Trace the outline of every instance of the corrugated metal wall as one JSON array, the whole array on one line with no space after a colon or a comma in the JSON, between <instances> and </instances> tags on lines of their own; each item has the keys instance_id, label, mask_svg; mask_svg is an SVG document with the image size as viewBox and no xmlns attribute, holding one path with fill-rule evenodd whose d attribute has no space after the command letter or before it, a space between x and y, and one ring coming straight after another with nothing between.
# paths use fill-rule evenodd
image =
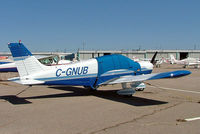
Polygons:
<instances>
[{"instance_id":1,"label":"corrugated metal wall","mask_svg":"<svg viewBox=\"0 0 200 134\"><path fill-rule=\"evenodd\" d=\"M142 52L134 51L130 52L129 50L129 52L111 51L97 51L99 52L93 51L88 51L84 52L84 51L79 52L80 54L80 59L88 59L97 57L102 56L108 54L121 54L130 58L133 59L133 57L141 58L142 59L144 58L151 59L156 51L157 50L153 51L149 50L150 51L140 51ZM180 59L180 54L182 51L179 52L178 50L161 50L163 51L159 51L157 55L156 59L159 59L163 57L165 58L169 58L171 53L173 55L176 59ZM200 58L200 51L197 51L193 52L190 50L188 50L188 52L189 57ZM187 52L187 51L183 51L186 52Z\"/></svg>"}]
</instances>

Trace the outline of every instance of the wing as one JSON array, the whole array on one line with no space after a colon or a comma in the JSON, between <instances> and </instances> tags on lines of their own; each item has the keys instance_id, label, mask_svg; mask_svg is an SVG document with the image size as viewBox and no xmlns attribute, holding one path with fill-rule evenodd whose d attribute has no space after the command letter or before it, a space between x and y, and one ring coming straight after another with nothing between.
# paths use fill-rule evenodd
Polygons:
<instances>
[{"instance_id":1,"label":"wing","mask_svg":"<svg viewBox=\"0 0 200 134\"><path fill-rule=\"evenodd\" d=\"M191 72L186 70L179 70L177 71L168 72L160 73L145 74L141 75L133 75L123 76L116 79L117 78L113 79L112 79L101 84L102 85L112 84L123 83L136 82L141 81L152 80L159 79L168 78L172 78L179 77L191 74Z\"/></svg>"},{"instance_id":2,"label":"wing","mask_svg":"<svg viewBox=\"0 0 200 134\"><path fill-rule=\"evenodd\" d=\"M200 65L200 62L192 62L194 63L189 63L189 65Z\"/></svg>"}]
</instances>

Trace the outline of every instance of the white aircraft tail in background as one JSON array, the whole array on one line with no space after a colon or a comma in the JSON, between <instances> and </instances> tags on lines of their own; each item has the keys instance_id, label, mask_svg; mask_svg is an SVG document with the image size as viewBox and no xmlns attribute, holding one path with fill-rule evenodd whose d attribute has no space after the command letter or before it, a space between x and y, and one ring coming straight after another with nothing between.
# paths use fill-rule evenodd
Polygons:
<instances>
[{"instance_id":1,"label":"white aircraft tail in background","mask_svg":"<svg viewBox=\"0 0 200 134\"><path fill-rule=\"evenodd\" d=\"M161 67L161 64L165 63L163 62L167 63L164 57L160 58L158 61L157 60L155 65L157 68Z\"/></svg>"},{"instance_id":2,"label":"white aircraft tail in background","mask_svg":"<svg viewBox=\"0 0 200 134\"><path fill-rule=\"evenodd\" d=\"M177 64L178 63L174 56L175 55L170 54L170 63L173 64Z\"/></svg>"}]
</instances>

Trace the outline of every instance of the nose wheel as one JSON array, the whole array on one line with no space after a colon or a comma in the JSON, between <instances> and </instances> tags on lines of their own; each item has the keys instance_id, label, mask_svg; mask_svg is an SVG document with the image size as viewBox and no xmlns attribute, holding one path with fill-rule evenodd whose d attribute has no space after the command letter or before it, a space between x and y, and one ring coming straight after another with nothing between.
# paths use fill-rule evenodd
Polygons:
<instances>
[{"instance_id":1,"label":"nose wheel","mask_svg":"<svg viewBox=\"0 0 200 134\"><path fill-rule=\"evenodd\" d=\"M141 89L136 89L136 91L144 91L144 88L139 88Z\"/></svg>"},{"instance_id":2,"label":"nose wheel","mask_svg":"<svg viewBox=\"0 0 200 134\"><path fill-rule=\"evenodd\" d=\"M136 91L145 91L143 90L147 87L146 86L143 82L135 82L129 85L133 88L135 88Z\"/></svg>"}]
</instances>

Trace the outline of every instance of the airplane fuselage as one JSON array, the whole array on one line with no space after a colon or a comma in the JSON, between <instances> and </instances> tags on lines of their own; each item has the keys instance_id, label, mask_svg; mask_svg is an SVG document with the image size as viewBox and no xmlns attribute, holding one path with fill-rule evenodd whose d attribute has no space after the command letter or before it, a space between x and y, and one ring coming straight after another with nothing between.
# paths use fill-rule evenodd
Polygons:
<instances>
[{"instance_id":1,"label":"airplane fuselage","mask_svg":"<svg viewBox=\"0 0 200 134\"><path fill-rule=\"evenodd\" d=\"M124 56L120 55L106 55L108 56L104 56L93 59L91 59L84 61L77 62L66 65L61 65L50 67L49 67L48 71L41 71L40 73L29 75L21 79L27 80L29 78L40 81L45 81L44 84L49 85L76 85L87 86L93 88L94 88L106 81L113 79L118 78L125 75L135 75L148 74L152 72L153 66L150 62L145 62L141 63L135 62Z\"/></svg>"}]
</instances>

